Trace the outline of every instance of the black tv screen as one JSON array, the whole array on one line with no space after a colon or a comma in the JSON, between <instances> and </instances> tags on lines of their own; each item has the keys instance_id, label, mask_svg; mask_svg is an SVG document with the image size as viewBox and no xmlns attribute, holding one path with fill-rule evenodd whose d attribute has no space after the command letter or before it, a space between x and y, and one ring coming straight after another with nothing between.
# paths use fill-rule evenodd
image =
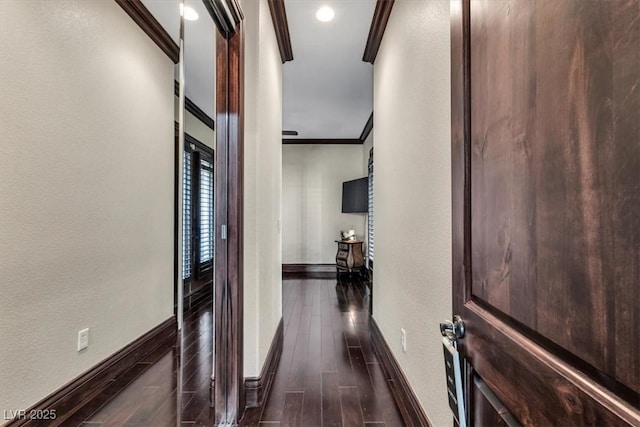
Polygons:
<instances>
[{"instance_id":1,"label":"black tv screen","mask_svg":"<svg viewBox=\"0 0 640 427\"><path fill-rule=\"evenodd\" d=\"M342 213L364 213L368 212L368 178L366 177L360 179L349 181L343 183L342 198Z\"/></svg>"}]
</instances>

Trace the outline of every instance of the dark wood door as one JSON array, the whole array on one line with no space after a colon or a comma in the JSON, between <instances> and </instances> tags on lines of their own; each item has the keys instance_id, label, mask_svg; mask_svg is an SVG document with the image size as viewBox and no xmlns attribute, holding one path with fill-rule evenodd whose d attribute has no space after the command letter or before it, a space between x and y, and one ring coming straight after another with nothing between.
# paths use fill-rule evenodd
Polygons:
<instances>
[{"instance_id":1,"label":"dark wood door","mask_svg":"<svg viewBox=\"0 0 640 427\"><path fill-rule=\"evenodd\" d=\"M470 425L511 425L516 420L523 425L550 426L555 425L640 426L640 0L472 0L452 1L452 112L453 264L454 312L464 319L467 333L459 342L460 351L468 363L466 389Z\"/></svg>"}]
</instances>

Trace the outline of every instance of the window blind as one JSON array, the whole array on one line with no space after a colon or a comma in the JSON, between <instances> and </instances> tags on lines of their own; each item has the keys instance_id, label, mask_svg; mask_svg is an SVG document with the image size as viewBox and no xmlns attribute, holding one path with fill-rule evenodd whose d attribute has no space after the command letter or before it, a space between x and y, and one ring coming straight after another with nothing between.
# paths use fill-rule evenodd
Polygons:
<instances>
[{"instance_id":1,"label":"window blind","mask_svg":"<svg viewBox=\"0 0 640 427\"><path fill-rule=\"evenodd\" d=\"M213 169L212 164L208 161L202 158L200 170L200 263L212 260L213 256L213 214L214 210L213 199L213 190L214 186L213 179Z\"/></svg>"},{"instance_id":2,"label":"window blind","mask_svg":"<svg viewBox=\"0 0 640 427\"><path fill-rule=\"evenodd\" d=\"M368 259L373 262L374 256L374 217L373 213L374 199L374 180L373 157L373 147L369 151L368 172L368 214L367 218L368 228L367 232L368 240L367 249Z\"/></svg>"},{"instance_id":3,"label":"window blind","mask_svg":"<svg viewBox=\"0 0 640 427\"><path fill-rule=\"evenodd\" d=\"M185 150L183 161L183 208L182 244L183 252L182 263L183 279L191 277L192 260L191 257L191 185L191 152Z\"/></svg>"}]
</instances>

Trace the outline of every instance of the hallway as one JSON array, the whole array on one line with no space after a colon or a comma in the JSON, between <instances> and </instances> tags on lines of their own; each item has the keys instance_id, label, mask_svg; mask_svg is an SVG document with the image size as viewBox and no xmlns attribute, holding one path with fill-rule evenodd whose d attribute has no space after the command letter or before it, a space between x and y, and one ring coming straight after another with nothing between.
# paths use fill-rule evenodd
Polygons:
<instances>
[{"instance_id":1,"label":"hallway","mask_svg":"<svg viewBox=\"0 0 640 427\"><path fill-rule=\"evenodd\" d=\"M357 282L336 284L336 279L285 279L283 285L284 346L279 366L269 399L264 408L251 409L245 415L242 425L248 426L267 425L298 426L371 426L404 426L391 393L388 383L371 345L368 322L369 297L364 284Z\"/></svg>"},{"instance_id":2,"label":"hallway","mask_svg":"<svg viewBox=\"0 0 640 427\"><path fill-rule=\"evenodd\" d=\"M264 407L249 409L242 421L243 426L275 425L300 426L402 426L402 421L391 394L387 380L371 346L368 327L369 298L364 284L358 282L338 283L333 279L284 279L283 284L284 348L269 399ZM175 426L178 414L177 409L179 360L183 359L180 421L182 425L211 426L213 411L208 407L212 351L212 305L209 297L195 304L185 317L183 346L184 352L181 359L178 346L167 347L146 357L119 377L112 380L111 385L86 404L63 425L105 426Z\"/></svg>"}]
</instances>

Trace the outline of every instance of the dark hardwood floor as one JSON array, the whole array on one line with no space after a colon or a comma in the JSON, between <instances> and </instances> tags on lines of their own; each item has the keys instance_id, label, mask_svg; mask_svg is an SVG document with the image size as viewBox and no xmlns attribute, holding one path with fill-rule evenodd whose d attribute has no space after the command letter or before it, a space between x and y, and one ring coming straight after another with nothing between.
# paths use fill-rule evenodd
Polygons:
<instances>
[{"instance_id":1,"label":"dark hardwood floor","mask_svg":"<svg viewBox=\"0 0 640 427\"><path fill-rule=\"evenodd\" d=\"M358 281L344 281L337 284L335 279L296 279L283 280L284 348L269 399L264 407L248 410L242 421L242 426L298 426L302 427L327 426L368 426L404 426L384 373L371 346L369 330L369 298L366 286Z\"/></svg>"},{"instance_id":2,"label":"dark hardwood floor","mask_svg":"<svg viewBox=\"0 0 640 427\"><path fill-rule=\"evenodd\" d=\"M335 279L299 279L283 280L284 348L269 399L263 407L248 410L242 421L242 426L298 426L302 427L325 426L362 426L371 427L404 425L391 394L386 377L371 347L368 322L368 297L365 285L359 282L337 283ZM182 341L160 349L113 380L108 388L86 404L63 425L76 426L213 426L213 411L209 406L209 380L212 370L212 305L210 296L192 305L185 315Z\"/></svg>"},{"instance_id":3,"label":"dark hardwood floor","mask_svg":"<svg viewBox=\"0 0 640 427\"><path fill-rule=\"evenodd\" d=\"M213 412L209 406L209 389L213 358L213 323L211 294L207 294L204 298L190 304L185 313L182 334L172 346L163 347L112 381L113 386L110 386L88 403L70 419L62 425L68 426L151 426L155 427L176 426L179 418L183 425L203 426L212 425Z\"/></svg>"}]
</instances>

